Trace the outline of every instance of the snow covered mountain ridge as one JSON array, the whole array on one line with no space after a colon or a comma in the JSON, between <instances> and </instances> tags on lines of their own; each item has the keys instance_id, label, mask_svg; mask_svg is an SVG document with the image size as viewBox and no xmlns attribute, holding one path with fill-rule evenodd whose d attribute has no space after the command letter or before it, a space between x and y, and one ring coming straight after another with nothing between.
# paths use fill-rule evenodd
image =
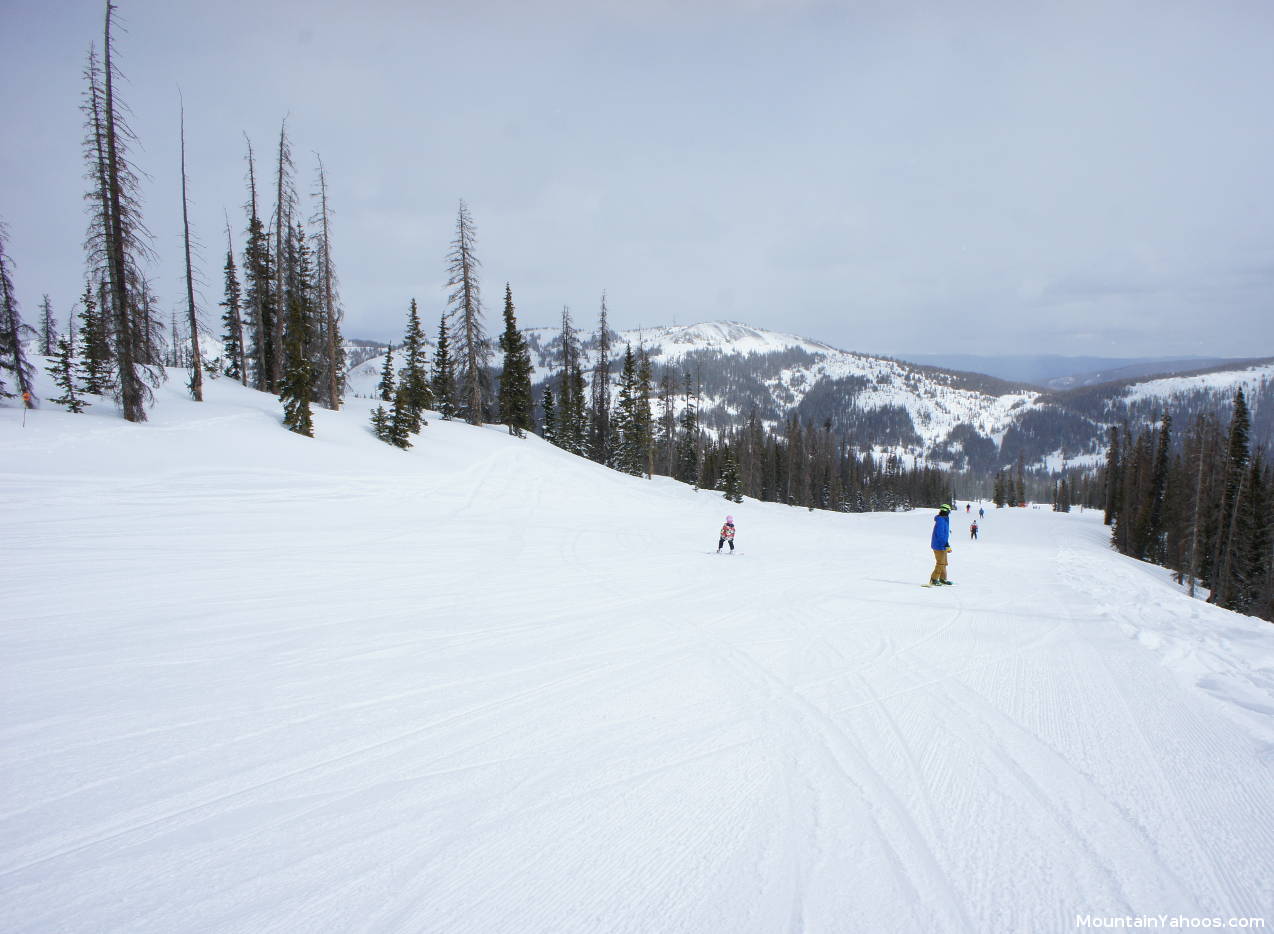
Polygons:
<instances>
[{"instance_id":1,"label":"snow covered mountain ridge","mask_svg":"<svg viewBox=\"0 0 1274 934\"><path fill-rule=\"evenodd\" d=\"M819 341L728 320L611 331L611 374L617 380L626 344L645 350L653 364L657 383L665 372L677 393L682 393L686 374L701 386L699 405L703 428L718 435L739 427L754 410L767 426L781 428L792 416L808 424L828 424L858 447L985 475L1023 458L1029 467L1053 469L1094 464L1103 457L1109 425L1154 423L1167 410L1179 424L1198 411L1226 412L1237 388L1243 387L1253 414L1253 443L1269 448L1274 439L1274 359L1247 362L1193 374L1137 378L1061 391L840 349ZM537 393L560 373L562 353L559 328L529 328L524 331L532 353ZM385 358L369 357L350 372L351 390L360 395L372 395ZM590 378L598 344L596 335L582 328L577 332Z\"/></svg>"}]
</instances>

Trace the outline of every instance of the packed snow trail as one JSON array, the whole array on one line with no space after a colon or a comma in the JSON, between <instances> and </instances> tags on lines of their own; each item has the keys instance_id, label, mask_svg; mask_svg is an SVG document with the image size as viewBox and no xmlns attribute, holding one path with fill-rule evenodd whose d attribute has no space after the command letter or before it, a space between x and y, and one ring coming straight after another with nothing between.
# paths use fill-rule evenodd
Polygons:
<instances>
[{"instance_id":1,"label":"packed snow trail","mask_svg":"<svg viewBox=\"0 0 1274 934\"><path fill-rule=\"evenodd\" d=\"M1098 515L989 509L976 543L953 515L952 588L925 590L931 513L840 515L725 499L668 481L631 479L497 429L434 421L405 455L366 434L366 400L316 415L316 440L282 431L271 399L216 380L198 406L169 383L147 425L39 410L19 429L16 409L0 409L0 485L7 622L0 629L0 928L8 932L629 932L1074 931L1077 916L1269 917L1274 880L1274 627L1185 598L1161 571L1110 553ZM740 557L708 557L726 512L736 516Z\"/></svg>"}]
</instances>

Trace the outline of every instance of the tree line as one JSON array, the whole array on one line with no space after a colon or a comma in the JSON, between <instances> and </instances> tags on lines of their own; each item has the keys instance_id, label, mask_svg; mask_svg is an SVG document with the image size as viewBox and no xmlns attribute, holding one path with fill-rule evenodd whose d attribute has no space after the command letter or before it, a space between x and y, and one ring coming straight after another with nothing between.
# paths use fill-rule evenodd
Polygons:
<instances>
[{"instance_id":1,"label":"tree line","mask_svg":"<svg viewBox=\"0 0 1274 934\"><path fill-rule=\"evenodd\" d=\"M1269 512L1274 500L1274 474L1261 448L1251 443L1252 415L1242 387L1236 392L1227 426L1211 412L1199 412L1179 436L1171 417L1165 413L1156 426L1133 431L1126 426L1111 428L1101 491L1105 523L1111 527L1111 543L1122 553L1169 568L1192 595L1200 588L1208 590L1209 603L1274 621L1274 542L1271 538Z\"/></svg>"},{"instance_id":2,"label":"tree line","mask_svg":"<svg viewBox=\"0 0 1274 934\"><path fill-rule=\"evenodd\" d=\"M340 329L342 314L333 256L328 180L321 158L317 159L316 186L309 218L303 217L285 120L271 162L272 212L263 215L264 192L259 189L255 154L248 140L244 242L238 263L228 217L221 324L224 353L210 362L201 351L200 337L204 327L196 299L185 151L184 105L179 110L184 276L184 333L173 315L171 344L165 348L157 301L147 270L155 258L141 209L138 172L129 153L137 139L125 119L127 110L117 91L121 78L112 35L117 7L107 0L101 52L90 46L85 70L83 155L90 186L85 198L89 206L84 289L68 326L61 334L46 294L39 345L61 395L51 401L79 413L90 404L90 397L113 396L125 420L144 422L156 388L165 377L164 364L179 364L188 368L191 399L202 402L205 375L229 377L280 397L284 424L293 431L313 435L312 405L339 409L344 391L345 359ZM0 368L14 374L25 404L35 406L31 365L21 345L37 333L21 321L0 228L0 313L5 333L0 339ZM0 393L11 394L0 379Z\"/></svg>"}]
</instances>

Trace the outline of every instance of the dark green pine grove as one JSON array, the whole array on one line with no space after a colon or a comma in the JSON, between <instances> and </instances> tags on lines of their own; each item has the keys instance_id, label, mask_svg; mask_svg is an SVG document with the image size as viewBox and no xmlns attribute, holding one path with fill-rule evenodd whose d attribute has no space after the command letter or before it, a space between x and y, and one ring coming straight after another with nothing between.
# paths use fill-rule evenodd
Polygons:
<instances>
[{"instance_id":1,"label":"dark green pine grove","mask_svg":"<svg viewBox=\"0 0 1274 934\"><path fill-rule=\"evenodd\" d=\"M1114 547L1125 554L1172 569L1177 580L1192 591L1207 589L1210 603L1274 621L1274 561L1269 530L1269 508L1274 498L1274 478L1262 452L1250 449L1251 416L1243 389L1236 391L1229 423L1225 429L1208 415L1198 415L1180 438L1166 415L1158 425L1132 433L1128 427L1112 429L1101 493Z\"/></svg>"}]
</instances>

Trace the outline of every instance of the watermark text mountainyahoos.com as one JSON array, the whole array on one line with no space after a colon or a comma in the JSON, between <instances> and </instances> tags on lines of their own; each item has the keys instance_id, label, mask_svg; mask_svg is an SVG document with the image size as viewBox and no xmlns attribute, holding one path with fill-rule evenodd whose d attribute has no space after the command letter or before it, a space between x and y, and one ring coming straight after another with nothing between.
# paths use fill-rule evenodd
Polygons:
<instances>
[{"instance_id":1,"label":"watermark text mountainyahoos.com","mask_svg":"<svg viewBox=\"0 0 1274 934\"><path fill-rule=\"evenodd\" d=\"M1266 919L1261 917L1222 918L1164 914L1160 915L1104 916L1077 914L1075 927L1081 929L1159 930L1266 930Z\"/></svg>"}]
</instances>

